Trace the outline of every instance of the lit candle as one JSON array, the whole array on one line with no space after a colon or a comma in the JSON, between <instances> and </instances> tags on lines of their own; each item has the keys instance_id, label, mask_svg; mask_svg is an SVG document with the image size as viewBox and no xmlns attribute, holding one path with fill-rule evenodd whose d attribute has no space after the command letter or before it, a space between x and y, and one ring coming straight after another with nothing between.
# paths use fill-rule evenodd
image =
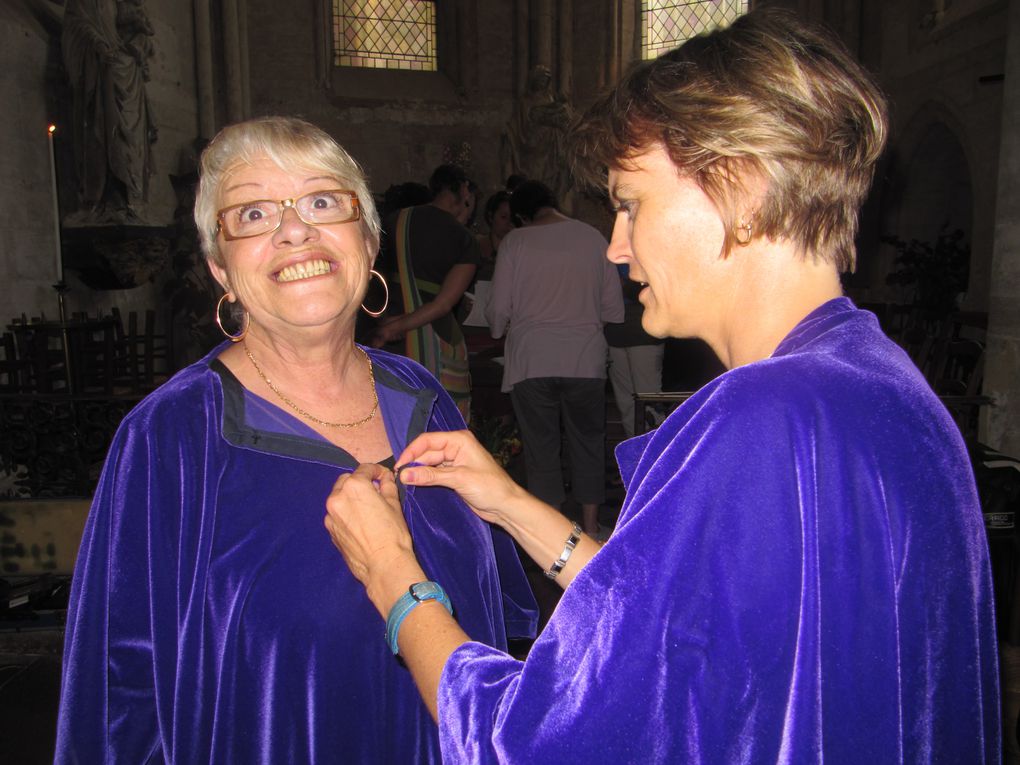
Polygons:
<instances>
[{"instance_id":1,"label":"lit candle","mask_svg":"<svg viewBox=\"0 0 1020 765\"><path fill-rule=\"evenodd\" d=\"M59 206L54 145L54 134L56 130L56 126L52 124L48 126L51 185L53 205L53 214L55 241L55 258L57 282L62 282L64 277L62 259L60 225Z\"/></svg>"}]
</instances>

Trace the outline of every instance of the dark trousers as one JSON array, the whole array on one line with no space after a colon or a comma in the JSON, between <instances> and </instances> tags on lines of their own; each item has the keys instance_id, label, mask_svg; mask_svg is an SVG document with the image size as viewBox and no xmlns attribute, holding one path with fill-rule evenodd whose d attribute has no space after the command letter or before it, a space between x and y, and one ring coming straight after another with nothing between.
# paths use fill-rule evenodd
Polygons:
<instances>
[{"instance_id":1,"label":"dark trousers","mask_svg":"<svg viewBox=\"0 0 1020 765\"><path fill-rule=\"evenodd\" d=\"M605 379L548 377L529 379L515 383L510 395L521 434L527 479L527 488L533 495L558 508L565 498L561 453L561 419L566 438L573 496L581 504L602 504L605 494Z\"/></svg>"}]
</instances>

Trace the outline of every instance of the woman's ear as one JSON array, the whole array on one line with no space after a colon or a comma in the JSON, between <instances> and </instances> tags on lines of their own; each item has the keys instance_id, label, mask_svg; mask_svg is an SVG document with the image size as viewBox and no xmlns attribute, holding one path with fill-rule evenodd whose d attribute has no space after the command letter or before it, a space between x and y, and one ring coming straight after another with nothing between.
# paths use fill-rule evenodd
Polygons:
<instances>
[{"instance_id":1,"label":"woman's ear","mask_svg":"<svg viewBox=\"0 0 1020 765\"><path fill-rule=\"evenodd\" d=\"M226 270L217 264L211 259L207 259L207 265L213 278L221 285L225 292L230 292L229 282Z\"/></svg>"},{"instance_id":2,"label":"woman's ear","mask_svg":"<svg viewBox=\"0 0 1020 765\"><path fill-rule=\"evenodd\" d=\"M379 243L378 238L368 235L366 235L364 240L366 251L369 255L370 268L374 266L379 253Z\"/></svg>"}]
</instances>

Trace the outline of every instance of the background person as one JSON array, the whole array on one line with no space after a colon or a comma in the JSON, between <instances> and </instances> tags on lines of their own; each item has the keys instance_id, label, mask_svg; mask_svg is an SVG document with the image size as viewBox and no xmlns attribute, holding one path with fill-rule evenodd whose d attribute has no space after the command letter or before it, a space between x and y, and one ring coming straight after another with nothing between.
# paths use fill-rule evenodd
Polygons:
<instances>
[{"instance_id":1,"label":"background person","mask_svg":"<svg viewBox=\"0 0 1020 765\"><path fill-rule=\"evenodd\" d=\"M390 276L396 287L388 316L380 321L372 341L377 348L403 340L403 353L421 364L435 376L454 400L465 421L470 422L470 377L466 346L462 330L454 311L473 279L479 260L478 243L465 226L474 208L475 192L462 168L448 164L439 166L430 177L429 186L434 199L428 204L401 209L387 224L380 268Z\"/></svg>"},{"instance_id":2,"label":"background person","mask_svg":"<svg viewBox=\"0 0 1020 765\"><path fill-rule=\"evenodd\" d=\"M494 272L497 253L502 240L514 227L511 219L510 206L510 195L507 191L501 190L490 196L486 203L483 214L487 229L486 234L477 236L480 249L481 260L475 280L491 280Z\"/></svg>"},{"instance_id":3,"label":"background person","mask_svg":"<svg viewBox=\"0 0 1020 765\"><path fill-rule=\"evenodd\" d=\"M263 118L225 128L204 152L195 215L210 270L244 318L241 332L154 392L125 418L114 439L81 543L68 615L56 758L57 762L296 763L440 762L436 730L408 675L379 638L384 626L355 578L336 574L341 561L321 530L321 505L338 475L364 462L387 463L422 431L462 425L455 407L431 375L402 357L354 345L353 325L372 273L380 224L362 171L350 156L324 132L298 119ZM494 536L451 491L410 488L402 496L411 538L426 567L458 600L458 618L474 638L505 648L505 632L528 632L534 605L510 540Z\"/></svg>"},{"instance_id":4,"label":"background person","mask_svg":"<svg viewBox=\"0 0 1020 765\"><path fill-rule=\"evenodd\" d=\"M645 332L641 324L643 307L636 298L642 286L629 279L629 269L625 263L618 266L624 298L625 315L623 322L605 325L605 334L609 348L609 362L608 373L624 432L627 438L635 436L635 394L661 392L664 351L664 341ZM646 406L644 428L657 426L663 418L656 406Z\"/></svg>"},{"instance_id":5,"label":"background person","mask_svg":"<svg viewBox=\"0 0 1020 765\"><path fill-rule=\"evenodd\" d=\"M888 131L884 100L868 75L833 37L767 6L632 71L591 110L575 132L583 168L609 169L608 188L618 210L608 257L642 283L643 325L654 336L703 337L729 369L676 409L657 430L622 443L616 452L628 493L613 537L601 548L507 478L467 433L423 435L397 458L402 486L449 485L482 516L504 528L567 589L524 663L468 639L439 606L413 610L397 636L400 650L439 721L445 762L729 763L734 762L1000 762L1000 707L992 590L982 518L965 446L951 418L905 353L882 334L875 318L841 295L839 272L853 267L857 216ZM340 481L328 503L327 527L380 612L386 614L408 584L421 577L393 501L397 487L382 467L366 466ZM375 565L361 548L386 556L387 566Z\"/></svg>"},{"instance_id":6,"label":"background person","mask_svg":"<svg viewBox=\"0 0 1020 765\"><path fill-rule=\"evenodd\" d=\"M621 286L614 267L605 260L606 240L595 228L561 214L553 191L540 181L526 181L515 189L510 201L511 215L523 226L507 234L503 240L485 313L492 337L506 336L502 390L509 393L522 439L528 490L557 508L565 499L561 427L565 434L573 498L581 505L584 529L593 536L599 533L597 514L605 495L605 387L607 346L603 333L604 323L624 320Z\"/></svg>"},{"instance_id":7,"label":"background person","mask_svg":"<svg viewBox=\"0 0 1020 765\"><path fill-rule=\"evenodd\" d=\"M506 234L514 228L511 218L509 202L510 196L507 191L498 191L488 198L483 213L487 230L486 234L475 234L479 247L480 260L468 292L467 291L457 310L458 320L464 328L475 327L480 330L485 327L484 309L488 299L488 292L494 274L496 257L499 245ZM472 338L477 341L479 332L474 333L474 337L468 332L468 343L470 347ZM489 339L488 333L484 332L484 338ZM478 282L486 282L480 288Z\"/></svg>"}]
</instances>

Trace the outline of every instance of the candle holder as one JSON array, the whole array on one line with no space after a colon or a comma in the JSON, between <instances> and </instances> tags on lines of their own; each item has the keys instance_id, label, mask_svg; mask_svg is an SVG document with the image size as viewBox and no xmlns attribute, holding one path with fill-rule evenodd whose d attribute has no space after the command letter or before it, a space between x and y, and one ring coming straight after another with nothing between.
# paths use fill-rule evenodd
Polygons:
<instances>
[{"instance_id":1,"label":"candle holder","mask_svg":"<svg viewBox=\"0 0 1020 765\"><path fill-rule=\"evenodd\" d=\"M58 312L58 319L60 327L65 367L66 389L69 394L75 394L70 349L65 307L65 295L71 290L62 278L61 280L52 285L57 294Z\"/></svg>"}]
</instances>

